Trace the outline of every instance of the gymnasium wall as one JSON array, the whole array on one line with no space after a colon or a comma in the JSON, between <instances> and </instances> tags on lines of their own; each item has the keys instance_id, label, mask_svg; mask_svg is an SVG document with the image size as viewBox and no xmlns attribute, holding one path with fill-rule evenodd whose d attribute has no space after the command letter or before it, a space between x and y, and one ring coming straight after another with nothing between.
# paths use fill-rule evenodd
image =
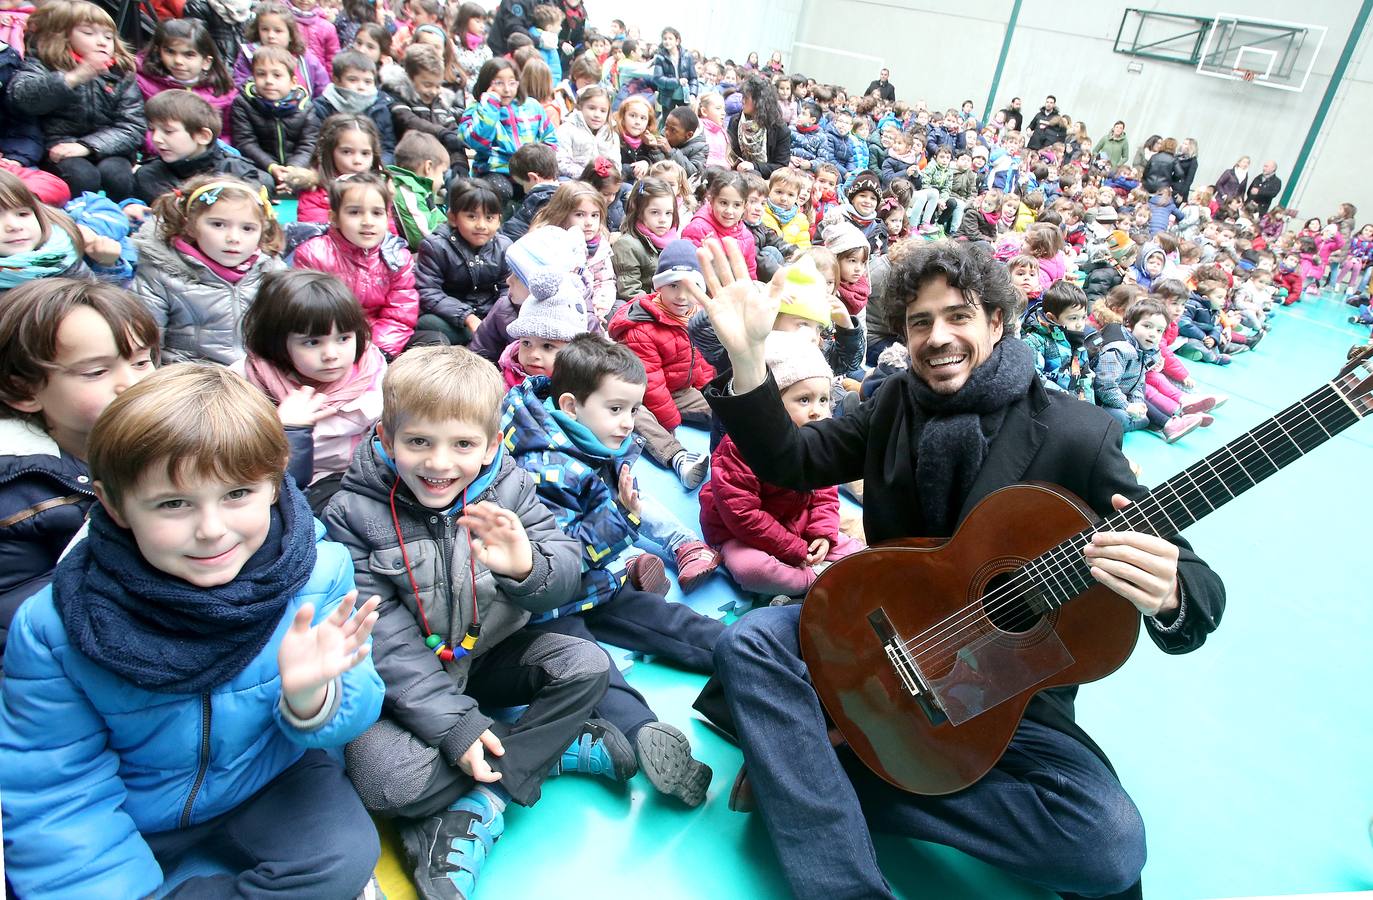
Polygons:
<instances>
[{"instance_id":1,"label":"gymnasium wall","mask_svg":"<svg viewBox=\"0 0 1373 900\"><path fill-rule=\"evenodd\" d=\"M766 60L773 50L780 50L788 59L805 0L662 0L655 2L640 0L585 0L592 25L608 27L611 20L617 18L639 27L641 35L655 43L663 27L671 26L680 30L686 47L703 49L707 55L736 59L742 63L751 51L758 50L761 60Z\"/></svg>"}]
</instances>

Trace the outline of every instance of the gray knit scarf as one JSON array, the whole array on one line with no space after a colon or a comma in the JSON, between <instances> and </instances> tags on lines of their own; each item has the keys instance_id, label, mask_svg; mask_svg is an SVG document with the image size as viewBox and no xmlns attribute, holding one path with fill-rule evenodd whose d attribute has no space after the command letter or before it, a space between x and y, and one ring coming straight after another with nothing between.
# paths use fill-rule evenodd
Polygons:
<instances>
[{"instance_id":1,"label":"gray knit scarf","mask_svg":"<svg viewBox=\"0 0 1373 900\"><path fill-rule=\"evenodd\" d=\"M1003 423L1008 406L1025 396L1035 373L1033 351L1021 340L1008 336L999 341L986 361L974 370L966 383L954 394L937 394L917 376L909 378L912 388L910 396L917 408L910 409L911 437L916 445L915 481L928 534L951 535L959 513L986 458L988 448Z\"/></svg>"}]
</instances>

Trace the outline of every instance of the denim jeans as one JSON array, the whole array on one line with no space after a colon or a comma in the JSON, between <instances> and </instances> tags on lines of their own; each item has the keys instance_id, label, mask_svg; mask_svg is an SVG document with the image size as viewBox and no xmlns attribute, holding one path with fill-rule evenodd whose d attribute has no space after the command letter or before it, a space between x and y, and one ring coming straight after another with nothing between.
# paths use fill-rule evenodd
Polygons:
<instances>
[{"instance_id":1,"label":"denim jeans","mask_svg":"<svg viewBox=\"0 0 1373 900\"><path fill-rule=\"evenodd\" d=\"M640 494L640 540L635 544L659 557L675 568L677 551L688 544L702 541L700 535L694 532L663 504L654 498Z\"/></svg>"},{"instance_id":2,"label":"denim jeans","mask_svg":"<svg viewBox=\"0 0 1373 900\"><path fill-rule=\"evenodd\" d=\"M1136 807L1104 762L1074 737L1032 721L1023 722L999 764L973 786L947 796L917 796L897 790L867 770L847 749L835 750L827 738L827 721L798 650L800 605L756 609L736 622L716 643L716 664L739 735L755 799L792 892L799 898L871 900L893 896L878 867L869 829L947 845L1047 889L1096 897L1121 893L1138 897L1138 880L1145 861L1144 825Z\"/></svg>"},{"instance_id":3,"label":"denim jeans","mask_svg":"<svg viewBox=\"0 0 1373 900\"><path fill-rule=\"evenodd\" d=\"M938 208L939 191L934 188L925 188L914 193L908 211L908 220L912 226L930 225Z\"/></svg>"}]
</instances>

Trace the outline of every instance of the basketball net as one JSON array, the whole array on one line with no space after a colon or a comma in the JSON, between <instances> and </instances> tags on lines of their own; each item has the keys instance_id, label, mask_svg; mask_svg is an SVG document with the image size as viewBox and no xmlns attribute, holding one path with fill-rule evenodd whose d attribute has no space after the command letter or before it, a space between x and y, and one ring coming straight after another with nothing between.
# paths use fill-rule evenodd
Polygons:
<instances>
[{"instance_id":1,"label":"basketball net","mask_svg":"<svg viewBox=\"0 0 1373 900\"><path fill-rule=\"evenodd\" d=\"M1232 70L1232 75L1247 83L1252 83L1259 74L1254 70L1238 68Z\"/></svg>"}]
</instances>

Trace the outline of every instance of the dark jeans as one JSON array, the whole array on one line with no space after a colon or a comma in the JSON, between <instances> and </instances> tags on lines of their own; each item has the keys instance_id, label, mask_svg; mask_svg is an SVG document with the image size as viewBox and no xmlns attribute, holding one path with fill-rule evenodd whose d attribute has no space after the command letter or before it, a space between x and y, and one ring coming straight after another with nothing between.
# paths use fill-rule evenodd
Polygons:
<instances>
[{"instance_id":1,"label":"dark jeans","mask_svg":"<svg viewBox=\"0 0 1373 900\"><path fill-rule=\"evenodd\" d=\"M628 650L656 655L695 671L710 673L714 671L713 649L725 628L721 621L697 613L684 604L668 602L662 597L625 586L608 602L576 615L564 616L527 626L527 630L565 634L591 641L603 641ZM630 686L612 659L609 671L609 684L604 698L597 707L598 713L617 727L632 742L642 726L658 719L641 694Z\"/></svg>"},{"instance_id":2,"label":"dark jeans","mask_svg":"<svg viewBox=\"0 0 1373 900\"><path fill-rule=\"evenodd\" d=\"M491 710L528 705L514 725L495 722L489 729L500 738L505 751L502 757L486 756L491 767L502 774L500 784L520 805L534 805L553 762L566 749L605 693L607 674L606 655L594 644L558 635L518 631L473 660L464 693ZM444 757L439 748L426 744L386 714L346 749L347 769L368 809L383 815L419 818L440 812L473 788L477 782Z\"/></svg>"},{"instance_id":3,"label":"dark jeans","mask_svg":"<svg viewBox=\"0 0 1373 900\"><path fill-rule=\"evenodd\" d=\"M355 790L337 762L322 750L310 750L279 776L233 810L201 824L143 836L164 870L191 849L203 846L243 870L237 873L194 877L178 885L165 896L185 900L204 898L352 898L361 893L371 876L380 854L378 835Z\"/></svg>"},{"instance_id":4,"label":"dark jeans","mask_svg":"<svg viewBox=\"0 0 1373 900\"><path fill-rule=\"evenodd\" d=\"M109 199L119 202L132 196L134 185L131 160L115 156L94 162L88 157L74 157L49 165L70 188L74 198L85 192L97 192L104 190Z\"/></svg>"},{"instance_id":5,"label":"dark jeans","mask_svg":"<svg viewBox=\"0 0 1373 900\"><path fill-rule=\"evenodd\" d=\"M457 346L467 346L471 341L472 333L463 322L455 324L435 314L427 313L419 316L416 323L415 334L409 346L430 346L438 344Z\"/></svg>"},{"instance_id":6,"label":"dark jeans","mask_svg":"<svg viewBox=\"0 0 1373 900\"><path fill-rule=\"evenodd\" d=\"M792 891L801 898L869 900L893 896L879 870L869 829L951 846L1047 889L1098 897L1126 891L1138 895L1138 881L1145 859L1144 827L1135 805L1101 759L1074 738L1035 722L1024 721L1000 763L977 784L949 796L927 797L903 793L869 772L846 748L836 752L827 738L828 723L799 654L797 631L801 605L755 609L724 633L716 647L716 665L739 735L753 793Z\"/></svg>"}]
</instances>

